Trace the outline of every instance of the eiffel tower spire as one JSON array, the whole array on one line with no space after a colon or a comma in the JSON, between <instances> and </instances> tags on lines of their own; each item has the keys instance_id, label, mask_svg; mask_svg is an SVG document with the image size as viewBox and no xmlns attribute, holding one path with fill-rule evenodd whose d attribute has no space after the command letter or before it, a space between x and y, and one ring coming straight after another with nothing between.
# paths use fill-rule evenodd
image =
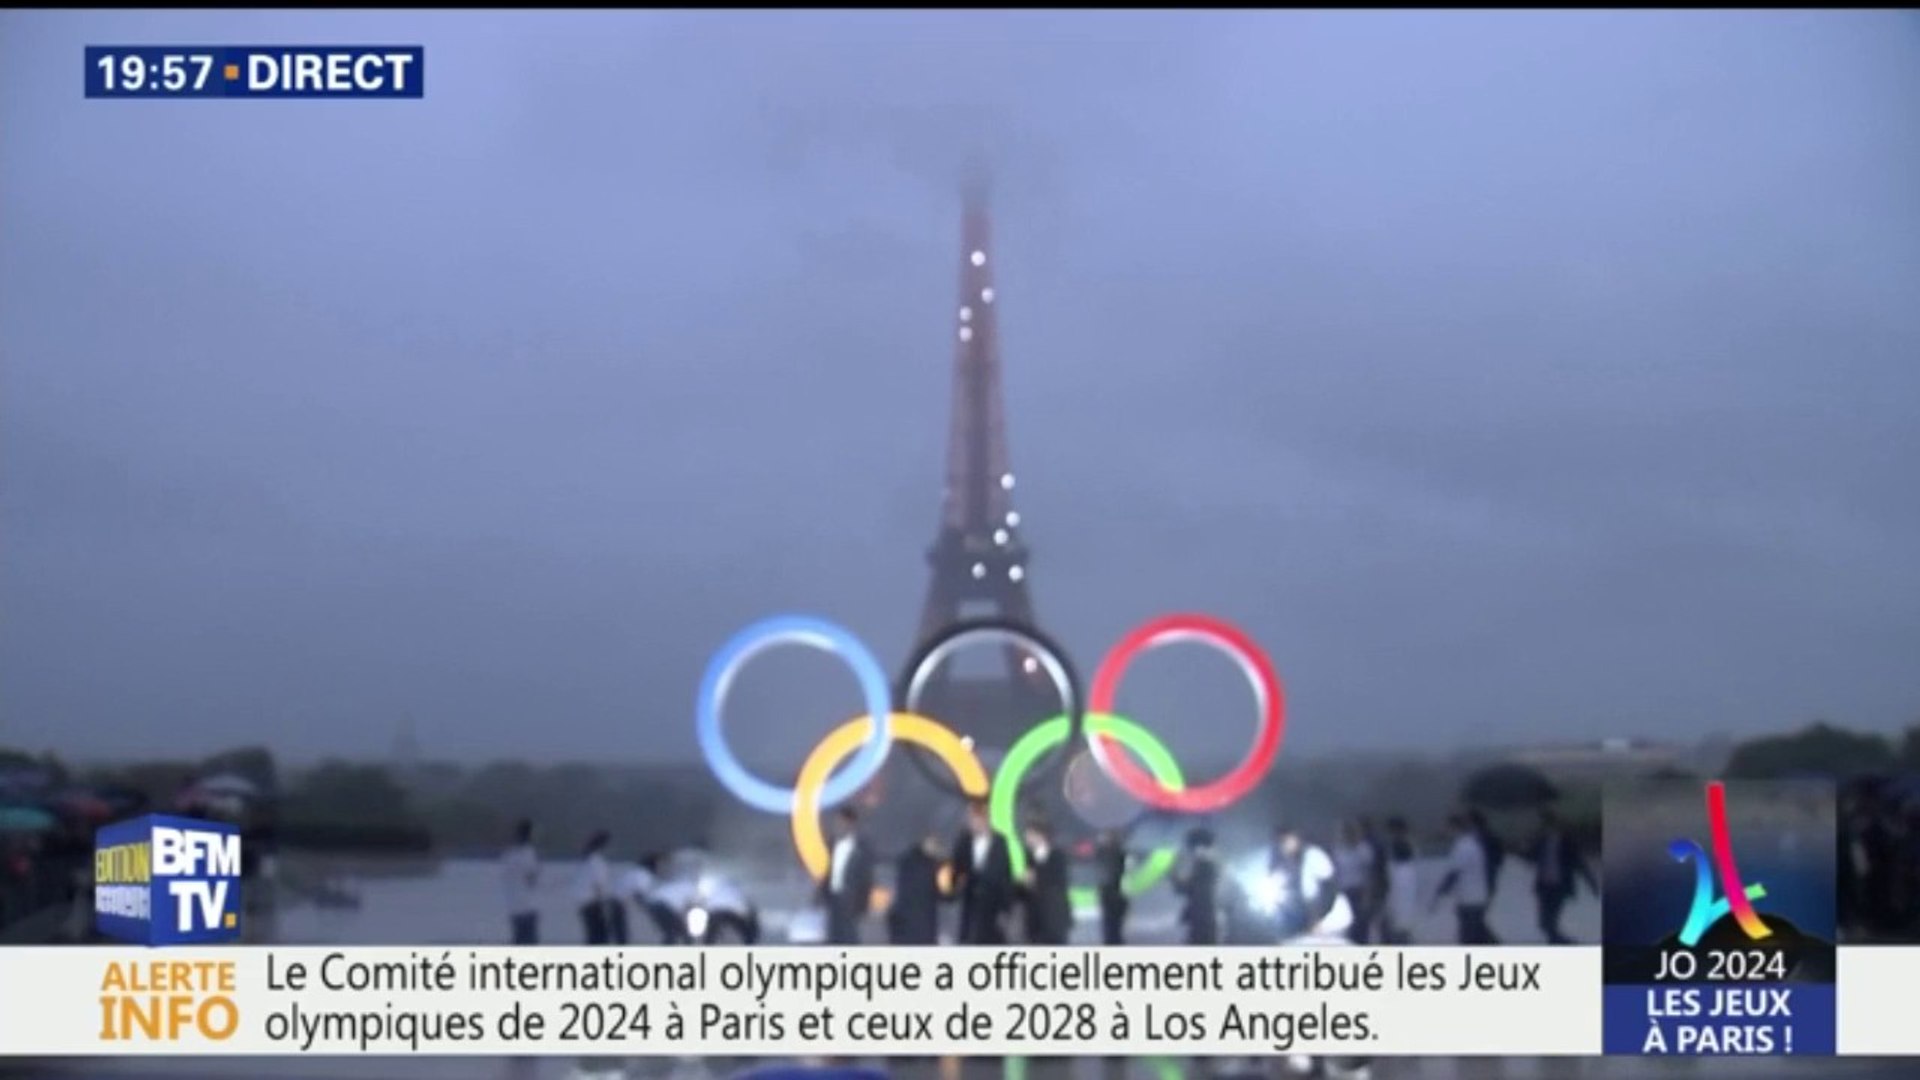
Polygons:
<instances>
[{"instance_id":1,"label":"eiffel tower spire","mask_svg":"<svg viewBox=\"0 0 1920 1080\"><path fill-rule=\"evenodd\" d=\"M959 291L951 325L954 352L953 395L945 480L938 532L927 556L932 573L919 627L922 643L959 619L992 616L1032 626L1034 617L1028 578L1029 554L1014 501L1016 482L1008 448L1001 381L996 264L984 173L976 169L964 186ZM1033 659L1010 647L1004 653L1004 669L996 678L963 682L944 672L929 682L925 699L935 715L965 723L965 729L994 749L1005 749L1007 737L1059 710L1052 686Z\"/></svg>"}]
</instances>

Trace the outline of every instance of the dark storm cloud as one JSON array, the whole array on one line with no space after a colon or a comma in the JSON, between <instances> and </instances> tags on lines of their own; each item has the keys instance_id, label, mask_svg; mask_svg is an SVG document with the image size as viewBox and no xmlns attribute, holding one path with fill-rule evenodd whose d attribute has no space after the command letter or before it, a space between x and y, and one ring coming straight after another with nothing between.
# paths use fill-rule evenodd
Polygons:
<instances>
[{"instance_id":1,"label":"dark storm cloud","mask_svg":"<svg viewBox=\"0 0 1920 1080\"><path fill-rule=\"evenodd\" d=\"M1042 619L1089 664L1132 622L1167 608L1215 609L1245 623L1280 659L1301 747L1751 729L1828 716L1886 726L1920 714L1920 512L1912 495L1920 398L1920 24L1902 14L864 14L7 14L0 37L0 378L0 645L8 741L88 753L268 739L291 753L381 754L408 715L433 753L652 756L690 752L689 698L708 650L747 618L792 607L832 614L899 662L920 603L944 449L957 249L955 186L970 161L992 161L1012 449ZM420 103L86 102L78 97L84 43L238 41L421 41L428 50L428 97ZM778 656L743 677L738 727L796 751L855 701L821 662ZM1155 656L1128 690L1142 716L1206 715L1181 733L1190 752L1230 749L1241 725L1229 676Z\"/></svg>"}]
</instances>

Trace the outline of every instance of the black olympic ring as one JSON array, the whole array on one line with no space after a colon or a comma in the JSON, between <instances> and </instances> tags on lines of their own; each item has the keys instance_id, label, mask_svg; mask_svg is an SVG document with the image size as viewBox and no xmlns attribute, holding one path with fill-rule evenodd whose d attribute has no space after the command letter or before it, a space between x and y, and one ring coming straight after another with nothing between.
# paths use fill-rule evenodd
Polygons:
<instances>
[{"instance_id":1,"label":"black olympic ring","mask_svg":"<svg viewBox=\"0 0 1920 1080\"><path fill-rule=\"evenodd\" d=\"M1032 626L1017 621L995 618L959 620L921 642L905 663L895 699L901 712L918 713L918 698L924 691L925 684L950 653L973 638L988 638L1022 647L1041 665L1063 698L1061 712L1069 718L1069 737L1051 751L1045 765L1032 769L1020 784L1023 791L1028 782L1055 774L1083 744L1086 700L1080 678L1068 653L1048 636ZM909 744L907 756L921 776L941 792L963 798L967 797L944 766L937 768L927 760L933 755ZM1019 718L1023 723L1045 718Z\"/></svg>"}]
</instances>

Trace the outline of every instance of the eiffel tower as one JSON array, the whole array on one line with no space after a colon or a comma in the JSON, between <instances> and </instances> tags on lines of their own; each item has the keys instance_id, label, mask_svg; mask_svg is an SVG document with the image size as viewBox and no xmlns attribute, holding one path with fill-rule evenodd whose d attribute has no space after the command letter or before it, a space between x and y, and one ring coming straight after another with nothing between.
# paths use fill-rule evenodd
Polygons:
<instances>
[{"instance_id":1,"label":"eiffel tower","mask_svg":"<svg viewBox=\"0 0 1920 1080\"><path fill-rule=\"evenodd\" d=\"M1029 577L1030 557L1014 502L1016 483L1006 439L997 315L999 306L986 186L978 180L968 186L963 210L959 294L953 317L954 353L953 395L944 491L938 533L926 556L932 574L922 610L918 641L924 643L958 620L988 617L1035 625ZM991 676L962 678L946 663L927 683L917 703L922 710L974 739L977 752L990 763L1032 724L1062 711L1058 692L1036 660L1009 645Z\"/></svg>"}]
</instances>

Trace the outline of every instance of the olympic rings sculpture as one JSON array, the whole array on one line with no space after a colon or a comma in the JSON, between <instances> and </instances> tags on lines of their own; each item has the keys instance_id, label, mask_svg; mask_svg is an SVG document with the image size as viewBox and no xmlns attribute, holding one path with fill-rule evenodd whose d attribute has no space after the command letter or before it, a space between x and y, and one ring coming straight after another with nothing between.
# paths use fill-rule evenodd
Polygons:
<instances>
[{"instance_id":1,"label":"olympic rings sculpture","mask_svg":"<svg viewBox=\"0 0 1920 1080\"><path fill-rule=\"evenodd\" d=\"M989 821L993 830L1009 836L1017 833L1017 798L1023 773L1047 750L1071 738L1067 717L1058 716L1035 726L1011 747L1002 761L989 796ZM1171 790L1181 790L1185 784L1176 760L1161 742L1143 727L1123 717L1098 712L1087 717L1088 730L1098 737L1116 739L1145 760L1155 780ZM1172 846L1157 849L1122 881L1122 892L1131 896L1147 891L1170 871L1178 855ZM1094 889L1074 885L1069 891L1075 910L1098 910L1098 899ZM1024 844L1008 844L1010 861L1016 878L1026 871L1027 855Z\"/></svg>"},{"instance_id":2,"label":"olympic rings sculpture","mask_svg":"<svg viewBox=\"0 0 1920 1080\"><path fill-rule=\"evenodd\" d=\"M887 677L880 663L857 637L835 624L805 615L770 618L745 628L724 644L709 662L699 692L696 721L700 747L721 784L748 805L768 813L790 813L800 799L796 788L782 789L753 776L729 749L721 731L721 708L734 677L749 659L779 644L801 644L838 655L849 664L860 684L868 716L875 718L872 730L847 770L827 779L819 800L823 807L831 807L853 796L879 773L890 749L892 707Z\"/></svg>"},{"instance_id":3,"label":"olympic rings sculpture","mask_svg":"<svg viewBox=\"0 0 1920 1080\"><path fill-rule=\"evenodd\" d=\"M939 667L965 646L984 643L1014 646L1045 671L1053 684L1062 711L1069 720L1070 729L1062 742L1070 745L1079 742L1083 732L1084 700L1077 671L1067 657L1064 649L1037 630L1004 620L982 619L957 622L924 641L908 659L900 693L903 711L918 712L921 698ZM946 788L949 794L966 794L943 782L942 778L924 766L919 755L909 755L909 759L935 787ZM1029 769L1028 775L1038 775L1039 769Z\"/></svg>"},{"instance_id":4,"label":"olympic rings sculpture","mask_svg":"<svg viewBox=\"0 0 1920 1080\"><path fill-rule=\"evenodd\" d=\"M957 623L922 645L908 663L898 709L879 660L860 640L839 625L811 616L776 616L747 626L727 641L708 662L696 703L696 732L704 756L721 784L753 809L790 816L793 840L803 865L816 880L827 874L830 858L819 815L853 797L879 775L896 741L931 753L948 768L958 794L987 798L992 828L1006 835L1015 834L1019 793L1041 759L1054 749L1084 742L1091 760L1122 789L1147 806L1167 813L1202 814L1218 811L1248 794L1271 768L1284 735L1284 689L1270 659L1250 637L1229 623L1205 615L1177 614L1153 619L1129 632L1101 661L1083 705L1077 673L1061 648L1029 627L993 620ZM1190 788L1172 754L1146 727L1113 711L1119 685L1131 662L1149 650L1183 640L1210 645L1236 661L1255 697L1260 719L1247 755L1222 777ZM740 669L759 653L790 643L830 652L846 662L857 678L867 711L835 728L809 753L792 788L781 788L751 774L726 745L722 721L726 695ZM1056 685L1064 712L1027 730L1007 752L991 780L967 738L914 708L936 669L958 648L984 640L1026 649ZM1154 851L1123 883L1130 895L1152 888L1172 867L1177 852L1167 846ZM1024 869L1027 854L1020 843L1008 845L1016 873ZM1072 890L1076 909L1097 903L1090 889Z\"/></svg>"}]
</instances>

